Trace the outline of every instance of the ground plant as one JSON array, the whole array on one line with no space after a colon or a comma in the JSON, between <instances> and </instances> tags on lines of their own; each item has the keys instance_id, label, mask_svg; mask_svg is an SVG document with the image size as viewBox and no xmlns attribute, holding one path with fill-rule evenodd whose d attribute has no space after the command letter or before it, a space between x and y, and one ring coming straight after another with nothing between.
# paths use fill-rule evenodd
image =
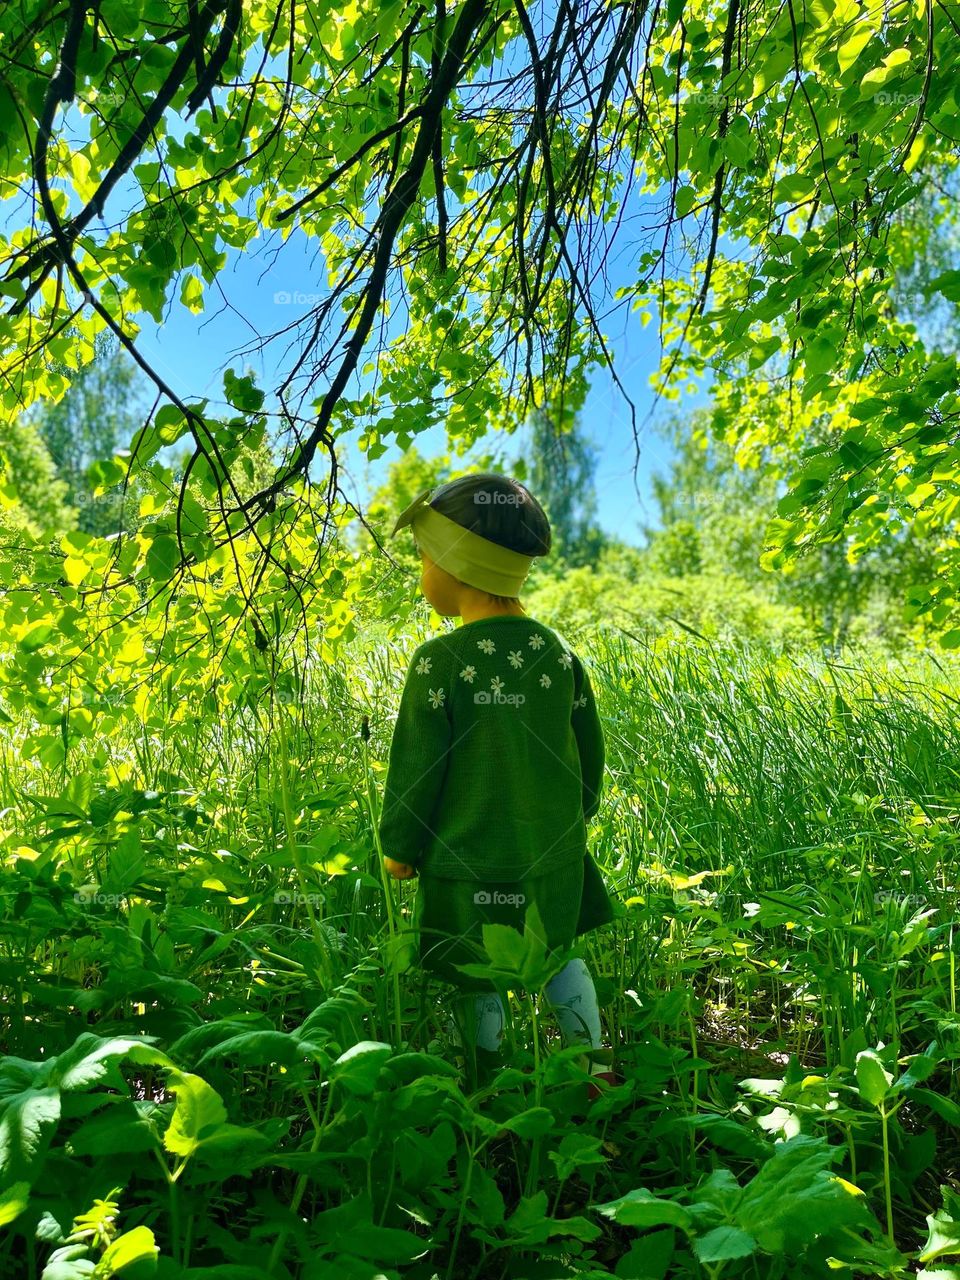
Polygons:
<instances>
[{"instance_id":1,"label":"ground plant","mask_svg":"<svg viewBox=\"0 0 960 1280\"><path fill-rule=\"evenodd\" d=\"M662 642L600 627L591 639L595 680L609 734L608 787L590 842L618 900L618 920L584 944L597 972L604 1021L617 1045L624 1081L585 1107L582 1072L537 1004L550 970L532 936L486 934L490 969L513 980L510 1063L485 1088L470 1089L444 1007L444 984L418 975L409 958L410 889L379 873L372 823L392 698L409 640L347 648L342 673L318 668L287 698L276 676L267 696L139 735L120 723L104 766L96 733L70 752L70 769L22 761L23 722L9 735L4 756L3 979L5 1002L0 1129L4 1274L35 1277L472 1276L774 1277L953 1275L960 1260L960 1016L957 1009L957 673L940 661L890 669Z\"/></svg>"}]
</instances>

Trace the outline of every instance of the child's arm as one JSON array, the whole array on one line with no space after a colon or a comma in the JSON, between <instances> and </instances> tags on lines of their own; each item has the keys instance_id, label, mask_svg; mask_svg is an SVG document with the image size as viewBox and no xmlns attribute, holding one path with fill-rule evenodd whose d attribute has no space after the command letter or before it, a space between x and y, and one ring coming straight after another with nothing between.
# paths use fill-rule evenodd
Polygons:
<instances>
[{"instance_id":1,"label":"child's arm","mask_svg":"<svg viewBox=\"0 0 960 1280\"><path fill-rule=\"evenodd\" d=\"M392 739L379 828L381 844L386 858L417 869L421 860L423 847L431 833L430 820L442 787L451 732L441 654L435 649L425 655L423 644L415 651L408 669Z\"/></svg>"},{"instance_id":2,"label":"child's arm","mask_svg":"<svg viewBox=\"0 0 960 1280\"><path fill-rule=\"evenodd\" d=\"M589 678L579 659L574 653L572 667L574 675L574 693L575 697L571 720L579 752L583 785L583 799L584 817L589 818L595 815L599 808L604 766L604 743L602 727Z\"/></svg>"}]
</instances>

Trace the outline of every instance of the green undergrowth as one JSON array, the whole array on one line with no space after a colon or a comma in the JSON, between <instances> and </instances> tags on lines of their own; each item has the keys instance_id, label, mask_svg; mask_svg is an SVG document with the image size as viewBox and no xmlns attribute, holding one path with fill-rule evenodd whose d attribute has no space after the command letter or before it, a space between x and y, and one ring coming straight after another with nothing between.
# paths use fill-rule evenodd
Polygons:
<instances>
[{"instance_id":1,"label":"green undergrowth","mask_svg":"<svg viewBox=\"0 0 960 1280\"><path fill-rule=\"evenodd\" d=\"M383 877L372 825L409 643L355 644L336 666L284 677L217 717L198 706L138 734L125 722L109 735L94 729L59 768L29 754L30 723L7 725L0 770L4 863L0 941L4 1053L0 1075L0 1274L49 1280L112 1276L194 1280L616 1276L638 1280L917 1275L936 1280L960 1277L960 1018L957 1001L960 750L955 672L923 659L901 666L644 641L607 626L575 636L597 690L608 743L605 795L589 839L617 904L617 921L577 943L594 975L620 1082L591 1102L576 1048L564 1049L538 993L558 965L527 935L491 928L484 939L490 981L509 994L511 1029L501 1068L479 1085L450 1028L451 990L413 967L414 885Z\"/></svg>"}]
</instances>

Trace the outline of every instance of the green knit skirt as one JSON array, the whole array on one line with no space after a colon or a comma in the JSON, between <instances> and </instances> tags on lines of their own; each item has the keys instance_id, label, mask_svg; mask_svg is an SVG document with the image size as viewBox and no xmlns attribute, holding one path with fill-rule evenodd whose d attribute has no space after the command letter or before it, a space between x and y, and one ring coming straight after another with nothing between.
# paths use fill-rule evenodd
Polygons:
<instances>
[{"instance_id":1,"label":"green knit skirt","mask_svg":"<svg viewBox=\"0 0 960 1280\"><path fill-rule=\"evenodd\" d=\"M544 924L546 943L550 950L569 947L575 938L615 919L613 907L601 875L589 853L583 861L521 881L503 882L452 879L420 873L413 923L419 932L419 960L422 968L466 992L490 990L490 983L461 973L453 966L463 963L487 963L482 947L482 924L491 923L510 925L523 933L525 912L534 901Z\"/></svg>"}]
</instances>

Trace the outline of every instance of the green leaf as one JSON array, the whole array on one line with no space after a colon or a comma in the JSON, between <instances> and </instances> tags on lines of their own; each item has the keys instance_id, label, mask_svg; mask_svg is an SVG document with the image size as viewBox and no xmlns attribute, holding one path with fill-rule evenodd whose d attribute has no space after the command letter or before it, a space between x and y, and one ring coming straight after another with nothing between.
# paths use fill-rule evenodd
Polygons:
<instances>
[{"instance_id":1,"label":"green leaf","mask_svg":"<svg viewBox=\"0 0 960 1280\"><path fill-rule=\"evenodd\" d=\"M265 393L256 387L251 376L238 377L231 368L224 372L224 385L225 397L229 403L242 410L249 412L256 412L262 407L265 397Z\"/></svg>"},{"instance_id":2,"label":"green leaf","mask_svg":"<svg viewBox=\"0 0 960 1280\"><path fill-rule=\"evenodd\" d=\"M860 95L865 98L875 95L889 80L906 70L909 64L911 55L909 50L905 48L897 48L888 53L880 66L872 69L865 74L860 83Z\"/></svg>"},{"instance_id":3,"label":"green leaf","mask_svg":"<svg viewBox=\"0 0 960 1280\"><path fill-rule=\"evenodd\" d=\"M564 1180L579 1168L604 1165L607 1160L601 1149L602 1145L601 1139L593 1135L574 1132L564 1136L557 1151L550 1151L549 1157L556 1167L558 1179Z\"/></svg>"},{"instance_id":4,"label":"green leaf","mask_svg":"<svg viewBox=\"0 0 960 1280\"><path fill-rule=\"evenodd\" d=\"M471 1170L469 1190L469 1198L476 1206L479 1212L481 1225L491 1229L503 1223L505 1216L505 1206L502 1194L495 1180L480 1163L474 1161Z\"/></svg>"},{"instance_id":5,"label":"green leaf","mask_svg":"<svg viewBox=\"0 0 960 1280\"><path fill-rule=\"evenodd\" d=\"M872 1106L879 1107L888 1096L894 1081L893 1075L885 1068L876 1050L868 1049L862 1051L857 1055L855 1072L860 1096Z\"/></svg>"},{"instance_id":6,"label":"green leaf","mask_svg":"<svg viewBox=\"0 0 960 1280\"><path fill-rule=\"evenodd\" d=\"M343 1084L350 1092L360 1096L368 1095L374 1092L380 1071L390 1057L393 1051L392 1046L383 1042L364 1041L356 1044L344 1052L330 1067L329 1079Z\"/></svg>"},{"instance_id":7,"label":"green leaf","mask_svg":"<svg viewBox=\"0 0 960 1280\"><path fill-rule=\"evenodd\" d=\"M138 1277L151 1274L155 1271L159 1250L151 1230L143 1225L136 1227L116 1238L110 1243L97 1264L93 1274L94 1280L107 1280L115 1274L134 1263L153 1262L153 1267L138 1270Z\"/></svg>"},{"instance_id":8,"label":"green leaf","mask_svg":"<svg viewBox=\"0 0 960 1280\"><path fill-rule=\"evenodd\" d=\"M689 1229L693 1222L690 1212L683 1206L670 1200L658 1197L645 1188L639 1188L611 1201L593 1206L595 1210L623 1225L644 1229L655 1226L668 1225Z\"/></svg>"},{"instance_id":9,"label":"green leaf","mask_svg":"<svg viewBox=\"0 0 960 1280\"><path fill-rule=\"evenodd\" d=\"M913 1089L933 1074L943 1059L934 1052L938 1045L933 1041L926 1051L916 1054L912 1059L907 1069L897 1082L900 1089Z\"/></svg>"},{"instance_id":10,"label":"green leaf","mask_svg":"<svg viewBox=\"0 0 960 1280\"><path fill-rule=\"evenodd\" d=\"M228 1057L232 1057L246 1066L263 1066L275 1063L290 1067L302 1057L297 1040L292 1036L278 1031L258 1030L239 1034L209 1048L196 1063L197 1067L203 1067L209 1062Z\"/></svg>"},{"instance_id":11,"label":"green leaf","mask_svg":"<svg viewBox=\"0 0 960 1280\"><path fill-rule=\"evenodd\" d=\"M168 404L161 407L156 414L153 421L153 426L162 445L169 445L174 443L182 437L189 429L188 419L177 405Z\"/></svg>"},{"instance_id":12,"label":"green leaf","mask_svg":"<svg viewBox=\"0 0 960 1280\"><path fill-rule=\"evenodd\" d=\"M677 216L682 218L688 214L695 204L697 199L696 192L693 187L687 186L678 186L675 198L675 209Z\"/></svg>"},{"instance_id":13,"label":"green leaf","mask_svg":"<svg viewBox=\"0 0 960 1280\"><path fill-rule=\"evenodd\" d=\"M172 578L180 558L179 546L175 538L169 535L159 535L153 539L147 553L145 562L147 575L155 581L168 582Z\"/></svg>"},{"instance_id":14,"label":"green leaf","mask_svg":"<svg viewBox=\"0 0 960 1280\"><path fill-rule=\"evenodd\" d=\"M15 1220L27 1206L29 1201L30 1183L26 1181L19 1181L6 1188L0 1195L0 1227Z\"/></svg>"},{"instance_id":15,"label":"green leaf","mask_svg":"<svg viewBox=\"0 0 960 1280\"><path fill-rule=\"evenodd\" d=\"M581 1216L575 1216L565 1219L554 1219L547 1216L547 1193L541 1190L531 1197L522 1197L516 1211L504 1224L512 1240L527 1246L544 1243L549 1239L559 1235L576 1238L582 1241L592 1241L602 1233L598 1227Z\"/></svg>"},{"instance_id":16,"label":"green leaf","mask_svg":"<svg viewBox=\"0 0 960 1280\"><path fill-rule=\"evenodd\" d=\"M960 270L950 270L936 277L931 283L931 287L939 292L950 301L960 302Z\"/></svg>"},{"instance_id":17,"label":"green leaf","mask_svg":"<svg viewBox=\"0 0 960 1280\"><path fill-rule=\"evenodd\" d=\"M945 1096L934 1091L920 1088L912 1088L910 1097L914 1101L921 1101L939 1116L960 1129L960 1105Z\"/></svg>"},{"instance_id":18,"label":"green leaf","mask_svg":"<svg viewBox=\"0 0 960 1280\"><path fill-rule=\"evenodd\" d=\"M851 34L839 47L837 54L840 72L844 74L850 68L864 48L875 38L876 32L871 22L865 20L861 17L858 21L853 22Z\"/></svg>"},{"instance_id":19,"label":"green leaf","mask_svg":"<svg viewBox=\"0 0 960 1280\"><path fill-rule=\"evenodd\" d=\"M8 1182L28 1181L32 1183L38 1178L45 1155L61 1115L61 1098L58 1088L49 1087L41 1089L30 1089L4 1101L0 1125L0 1175Z\"/></svg>"},{"instance_id":20,"label":"green leaf","mask_svg":"<svg viewBox=\"0 0 960 1280\"><path fill-rule=\"evenodd\" d=\"M719 1226L693 1242L694 1252L701 1262L708 1263L747 1257L754 1253L758 1247L757 1242L751 1235L732 1226Z\"/></svg>"},{"instance_id":21,"label":"green leaf","mask_svg":"<svg viewBox=\"0 0 960 1280\"><path fill-rule=\"evenodd\" d=\"M311 1240L326 1252L344 1253L352 1257L375 1261L378 1269L410 1262L425 1253L428 1247L425 1240L409 1232L395 1228L379 1227L374 1224L369 1196L365 1193L336 1207L316 1214L311 1221Z\"/></svg>"},{"instance_id":22,"label":"green leaf","mask_svg":"<svg viewBox=\"0 0 960 1280\"><path fill-rule=\"evenodd\" d=\"M775 190L775 199L777 203L785 202L793 204L801 201L814 194L816 187L816 181L811 175L799 173L792 173L784 176L777 182Z\"/></svg>"},{"instance_id":23,"label":"green leaf","mask_svg":"<svg viewBox=\"0 0 960 1280\"><path fill-rule=\"evenodd\" d=\"M521 1137L530 1139L542 1136L551 1130L555 1121L555 1115L545 1107L535 1107L511 1117L502 1123L501 1130L515 1133Z\"/></svg>"},{"instance_id":24,"label":"green leaf","mask_svg":"<svg viewBox=\"0 0 960 1280\"><path fill-rule=\"evenodd\" d=\"M180 293L180 301L194 313L199 313L203 311L204 307L203 301L204 291L202 282L195 275L189 274L185 278Z\"/></svg>"},{"instance_id":25,"label":"green leaf","mask_svg":"<svg viewBox=\"0 0 960 1280\"><path fill-rule=\"evenodd\" d=\"M175 1111L163 1139L164 1147L170 1152L188 1158L193 1155L204 1141L210 1138L219 1127L225 1123L227 1113L219 1094L202 1078L193 1074L171 1071L167 1089L177 1095Z\"/></svg>"},{"instance_id":26,"label":"green leaf","mask_svg":"<svg viewBox=\"0 0 960 1280\"><path fill-rule=\"evenodd\" d=\"M83 1032L75 1042L51 1063L50 1081L65 1092L86 1090L95 1084L111 1083L114 1087L124 1088L124 1080L116 1071L116 1064L134 1050L146 1052L146 1061L165 1063L167 1059L163 1053L141 1039L118 1037L105 1039L91 1032Z\"/></svg>"},{"instance_id":27,"label":"green leaf","mask_svg":"<svg viewBox=\"0 0 960 1280\"><path fill-rule=\"evenodd\" d=\"M158 1147L157 1133L150 1122L150 1116L159 1117L158 1103L123 1100L83 1123L71 1135L67 1143L68 1153L79 1156L92 1155L96 1156L148 1152Z\"/></svg>"},{"instance_id":28,"label":"green leaf","mask_svg":"<svg viewBox=\"0 0 960 1280\"><path fill-rule=\"evenodd\" d=\"M941 1185L941 1193L944 1199L944 1206L932 1215L927 1215L926 1220L928 1224L928 1237L918 1260L924 1262L935 1260L946 1254L960 1255L960 1196L947 1185Z\"/></svg>"},{"instance_id":29,"label":"green leaf","mask_svg":"<svg viewBox=\"0 0 960 1280\"><path fill-rule=\"evenodd\" d=\"M824 1138L798 1135L775 1145L773 1154L746 1187L737 1209L737 1225L756 1239L760 1248L771 1254L791 1253L804 1247L814 1239L835 1230L856 1229L875 1221L859 1197L848 1194L834 1176L826 1170L838 1154Z\"/></svg>"}]
</instances>

